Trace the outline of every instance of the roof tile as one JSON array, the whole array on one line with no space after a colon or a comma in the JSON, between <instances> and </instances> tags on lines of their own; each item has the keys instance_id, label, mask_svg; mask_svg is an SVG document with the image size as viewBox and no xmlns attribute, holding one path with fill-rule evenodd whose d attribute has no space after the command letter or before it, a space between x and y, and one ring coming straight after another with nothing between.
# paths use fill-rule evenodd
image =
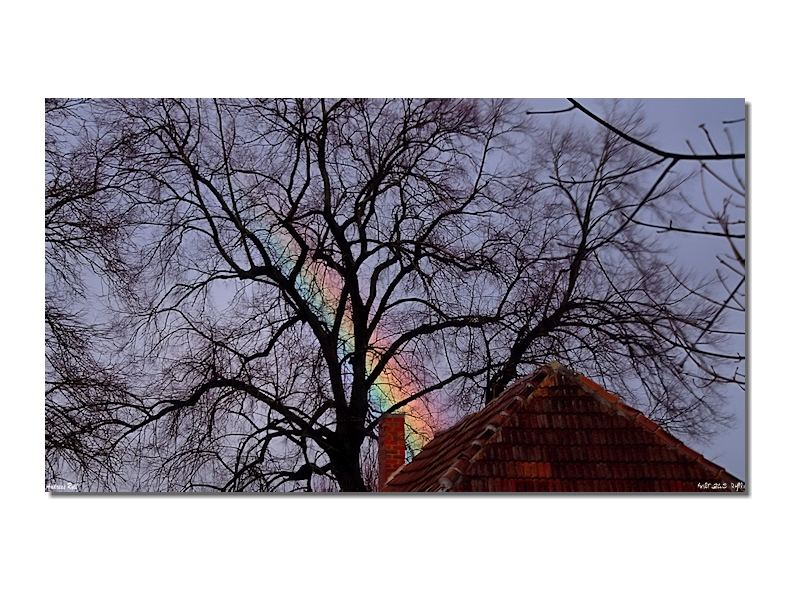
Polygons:
<instances>
[{"instance_id":1,"label":"roof tile","mask_svg":"<svg viewBox=\"0 0 790 590\"><path fill-rule=\"evenodd\" d=\"M744 490L743 483L666 432L657 424L588 378L557 365L540 369L519 381L478 413L471 415L427 444L411 463L402 467L382 488L386 491L436 491L441 490L478 492L549 491L621 492L626 491L719 491Z\"/></svg>"}]
</instances>

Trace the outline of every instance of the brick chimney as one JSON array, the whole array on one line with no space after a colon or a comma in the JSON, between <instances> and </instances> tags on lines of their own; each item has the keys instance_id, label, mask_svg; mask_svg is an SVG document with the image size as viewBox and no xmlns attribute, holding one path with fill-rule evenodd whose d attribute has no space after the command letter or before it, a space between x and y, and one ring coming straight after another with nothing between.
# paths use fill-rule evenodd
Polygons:
<instances>
[{"instance_id":1,"label":"brick chimney","mask_svg":"<svg viewBox=\"0 0 790 590\"><path fill-rule=\"evenodd\" d=\"M392 474L405 463L405 414L384 414L381 419L379 425L378 445L379 489L381 489Z\"/></svg>"}]
</instances>

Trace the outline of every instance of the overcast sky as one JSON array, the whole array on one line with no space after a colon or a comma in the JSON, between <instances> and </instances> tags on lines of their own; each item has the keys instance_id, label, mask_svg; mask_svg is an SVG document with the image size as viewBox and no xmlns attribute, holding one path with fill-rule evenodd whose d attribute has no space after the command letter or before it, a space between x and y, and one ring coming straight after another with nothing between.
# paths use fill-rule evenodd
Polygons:
<instances>
[{"instance_id":1,"label":"overcast sky","mask_svg":"<svg viewBox=\"0 0 790 590\"><path fill-rule=\"evenodd\" d=\"M641 99L648 125L657 128L651 141L656 147L683 153L690 153L686 141L690 139L697 153L711 153L699 125L704 124L716 143L724 149L727 144L727 139L723 132L723 121L732 121L744 117L744 99ZM727 410L736 417L736 426L730 430L722 428L709 445L691 440L683 441L739 478L746 479L745 432L746 421L744 393L736 386L730 393L730 403ZM725 244L719 239L672 234L678 250L677 255L687 265L703 275L711 275L719 265L715 255L725 252ZM531 110L548 110L565 108L569 105L565 99L527 99ZM736 141L735 150L744 148L744 125L740 123L729 124L732 136ZM603 117L604 113L596 99L579 99L588 108ZM581 113L557 115L563 118L573 116L579 124L597 125ZM699 191L699 183L692 178L682 189L691 194ZM601 376L589 375L594 379Z\"/></svg>"},{"instance_id":2,"label":"overcast sky","mask_svg":"<svg viewBox=\"0 0 790 590\"><path fill-rule=\"evenodd\" d=\"M730 99L644 99L643 104L648 121L658 126L654 142L658 148L683 153L691 153L685 141L689 140L697 153L712 153L699 124L704 124L720 151L727 151L728 145L722 122L740 119L745 116L745 99ZM730 411L736 416L737 424L733 429L723 431L708 445L694 445L695 450L703 453L708 459L722 465L729 472L742 480L746 480L746 411L745 394L737 387L730 391ZM677 235L684 259L704 273L709 273L717 267L716 253L726 253L726 245L720 240L704 238L694 239ZM745 149L745 123L733 123L728 126L736 150L741 151ZM693 180L688 190L691 194L699 185Z\"/></svg>"},{"instance_id":3,"label":"overcast sky","mask_svg":"<svg viewBox=\"0 0 790 590\"><path fill-rule=\"evenodd\" d=\"M704 124L720 151L726 150L728 145L722 122L735 120L745 117L745 99L735 99L644 99L643 103L648 121L658 126L654 143L658 148L683 153L691 153L685 141L689 139L697 153L712 153L699 124ZM695 448L709 459L726 468L728 472L741 479L746 480L746 413L745 394L737 387L730 391L730 411L736 416L737 424L733 429L722 431L708 446L696 444ZM681 237L678 241L686 245L683 251L684 259L695 265L702 272L711 272L718 264L715 258L715 253L726 253L726 246L719 240L703 238L691 239ZM736 150L745 150L745 126L742 122L728 125ZM699 184L691 184L690 193Z\"/></svg>"}]
</instances>

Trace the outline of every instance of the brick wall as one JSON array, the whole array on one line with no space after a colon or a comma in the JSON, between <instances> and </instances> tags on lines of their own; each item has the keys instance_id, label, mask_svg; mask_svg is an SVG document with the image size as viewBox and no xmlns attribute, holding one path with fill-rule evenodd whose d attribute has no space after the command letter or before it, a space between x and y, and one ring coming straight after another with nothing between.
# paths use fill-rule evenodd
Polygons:
<instances>
[{"instance_id":1,"label":"brick wall","mask_svg":"<svg viewBox=\"0 0 790 590\"><path fill-rule=\"evenodd\" d=\"M394 472L404 464L405 458L405 414L385 414L379 424L379 438L378 443L379 487L381 487Z\"/></svg>"}]
</instances>

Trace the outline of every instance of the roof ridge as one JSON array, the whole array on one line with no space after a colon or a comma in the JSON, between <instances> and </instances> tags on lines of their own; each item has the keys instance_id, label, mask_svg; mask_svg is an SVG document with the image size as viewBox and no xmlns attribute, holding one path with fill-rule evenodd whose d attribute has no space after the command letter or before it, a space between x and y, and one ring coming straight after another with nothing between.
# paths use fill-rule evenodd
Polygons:
<instances>
[{"instance_id":1,"label":"roof ridge","mask_svg":"<svg viewBox=\"0 0 790 590\"><path fill-rule=\"evenodd\" d=\"M414 460L398 469L383 486L382 491L514 491L521 488L539 491L696 491L721 481L721 489L744 490L743 482L687 446L655 422L591 379L556 362L542 366L518 380L478 412L471 414L451 428L436 436ZM547 460L556 461L557 472L547 471ZM622 445L623 451L610 449ZM533 445L549 445L546 449Z\"/></svg>"}]
</instances>

